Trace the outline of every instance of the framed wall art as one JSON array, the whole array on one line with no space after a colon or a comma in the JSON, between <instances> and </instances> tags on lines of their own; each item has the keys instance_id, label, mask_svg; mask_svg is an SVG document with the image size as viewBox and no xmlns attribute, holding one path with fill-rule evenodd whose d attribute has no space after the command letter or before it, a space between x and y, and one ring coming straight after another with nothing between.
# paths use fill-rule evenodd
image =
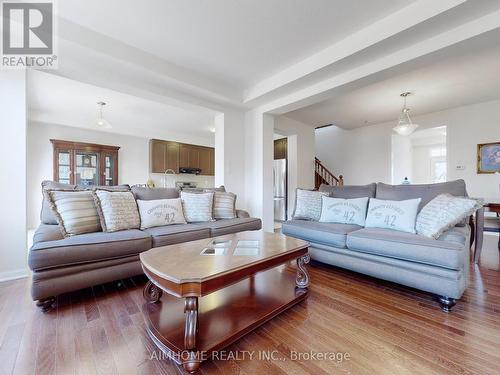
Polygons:
<instances>
[{"instance_id":1,"label":"framed wall art","mask_svg":"<svg viewBox=\"0 0 500 375\"><path fill-rule=\"evenodd\" d=\"M495 142L493 143L478 144L477 149L477 173L481 174L486 173L493 173L500 172L500 142Z\"/></svg>"}]
</instances>

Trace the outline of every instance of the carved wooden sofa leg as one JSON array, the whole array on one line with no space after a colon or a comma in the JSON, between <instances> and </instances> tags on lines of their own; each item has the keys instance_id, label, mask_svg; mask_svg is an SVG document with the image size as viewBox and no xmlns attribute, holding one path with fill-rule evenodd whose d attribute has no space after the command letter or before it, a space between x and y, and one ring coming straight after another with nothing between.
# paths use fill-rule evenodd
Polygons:
<instances>
[{"instance_id":1,"label":"carved wooden sofa leg","mask_svg":"<svg viewBox=\"0 0 500 375\"><path fill-rule=\"evenodd\" d=\"M441 306L442 311L447 312L447 313L451 311L452 307L456 304L456 300L455 299L444 296L439 296L439 302Z\"/></svg>"},{"instance_id":2,"label":"carved wooden sofa leg","mask_svg":"<svg viewBox=\"0 0 500 375\"><path fill-rule=\"evenodd\" d=\"M43 313L49 312L51 310L55 307L55 303L56 299L55 297L49 297L47 298L38 300L36 303L36 306L40 308Z\"/></svg>"}]
</instances>

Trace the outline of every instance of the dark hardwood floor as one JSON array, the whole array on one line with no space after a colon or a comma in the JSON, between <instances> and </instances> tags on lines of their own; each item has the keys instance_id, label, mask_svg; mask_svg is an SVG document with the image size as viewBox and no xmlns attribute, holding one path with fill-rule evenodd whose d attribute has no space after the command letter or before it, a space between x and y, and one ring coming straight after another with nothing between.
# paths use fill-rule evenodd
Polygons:
<instances>
[{"instance_id":1,"label":"dark hardwood floor","mask_svg":"<svg viewBox=\"0 0 500 375\"><path fill-rule=\"evenodd\" d=\"M496 236L488 235L485 240L481 266L472 266L469 288L450 314L443 313L431 295L372 278L316 263L309 266L311 278L309 299L272 320L228 348L237 358L205 362L199 373L206 374L410 374L498 374L500 370L500 267ZM58 297L58 308L45 315L38 310L29 295L29 279L0 283L0 374L181 374L182 370L171 362L157 359L158 353L146 333L141 308L143 303L142 290L146 278L139 277ZM342 361L302 359L292 360L292 356L299 352L304 354L330 352L348 353L350 358ZM267 350L275 360L250 359L250 352L255 356Z\"/></svg>"}]
</instances>

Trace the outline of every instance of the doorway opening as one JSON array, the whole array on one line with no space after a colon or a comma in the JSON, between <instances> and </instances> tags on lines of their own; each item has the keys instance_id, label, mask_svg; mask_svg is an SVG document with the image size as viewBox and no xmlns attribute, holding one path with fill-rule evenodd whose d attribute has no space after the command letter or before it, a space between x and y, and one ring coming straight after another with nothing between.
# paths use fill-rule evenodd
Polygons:
<instances>
[{"instance_id":1,"label":"doorway opening","mask_svg":"<svg viewBox=\"0 0 500 375\"><path fill-rule=\"evenodd\" d=\"M274 215L275 229L279 229L281 227L281 223L287 220L288 212L288 181L287 183L288 175L288 140L286 136L275 133L274 136L274 146L273 153L274 151L273 164L273 193Z\"/></svg>"},{"instance_id":2,"label":"doorway opening","mask_svg":"<svg viewBox=\"0 0 500 375\"><path fill-rule=\"evenodd\" d=\"M447 181L447 147L446 126L441 126L437 127L419 130L408 136L392 135L392 184L408 183L415 184L423 184L443 182Z\"/></svg>"}]
</instances>

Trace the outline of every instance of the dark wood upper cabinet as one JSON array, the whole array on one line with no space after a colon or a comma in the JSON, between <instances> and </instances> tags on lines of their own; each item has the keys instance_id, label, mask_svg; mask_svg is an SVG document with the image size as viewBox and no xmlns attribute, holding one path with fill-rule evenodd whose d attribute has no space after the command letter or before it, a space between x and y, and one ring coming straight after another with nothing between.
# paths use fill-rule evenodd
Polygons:
<instances>
[{"instance_id":1,"label":"dark wood upper cabinet","mask_svg":"<svg viewBox=\"0 0 500 375\"><path fill-rule=\"evenodd\" d=\"M200 161L199 152L199 148L195 146L188 146L188 165L183 165L180 167L199 168L201 167L199 165Z\"/></svg>"},{"instance_id":2,"label":"dark wood upper cabinet","mask_svg":"<svg viewBox=\"0 0 500 375\"><path fill-rule=\"evenodd\" d=\"M189 152L190 150L189 145L187 145L181 144L179 147L179 167L189 167L190 162L189 159L190 154Z\"/></svg>"},{"instance_id":3,"label":"dark wood upper cabinet","mask_svg":"<svg viewBox=\"0 0 500 375\"><path fill-rule=\"evenodd\" d=\"M210 155L210 159L209 157L210 162L209 175L215 175L215 149L213 148L212 147L209 151Z\"/></svg>"},{"instance_id":4,"label":"dark wood upper cabinet","mask_svg":"<svg viewBox=\"0 0 500 375\"><path fill-rule=\"evenodd\" d=\"M282 138L274 141L274 158L275 160L280 159L287 159L287 138Z\"/></svg>"},{"instance_id":5,"label":"dark wood upper cabinet","mask_svg":"<svg viewBox=\"0 0 500 375\"><path fill-rule=\"evenodd\" d=\"M213 172L211 172L211 157L212 159L211 151L213 151L209 148L201 147L198 150L199 163L199 167L201 170L201 174L206 175L213 175Z\"/></svg>"},{"instance_id":6,"label":"dark wood upper cabinet","mask_svg":"<svg viewBox=\"0 0 500 375\"><path fill-rule=\"evenodd\" d=\"M150 142L151 162L151 166L152 172L164 172L168 169L166 165L167 159L167 144L168 143L156 140L151 140Z\"/></svg>"},{"instance_id":7,"label":"dark wood upper cabinet","mask_svg":"<svg viewBox=\"0 0 500 375\"><path fill-rule=\"evenodd\" d=\"M214 148L160 140L154 139L150 141L151 168L151 172L156 173L164 173L166 169L171 169L178 173L180 167L197 168L201 168L201 175L214 175L215 167L215 153Z\"/></svg>"},{"instance_id":8,"label":"dark wood upper cabinet","mask_svg":"<svg viewBox=\"0 0 500 375\"><path fill-rule=\"evenodd\" d=\"M166 149L166 155L165 170L170 169L176 172L177 173L180 165L179 160L179 150L180 146L178 143L174 142L167 142Z\"/></svg>"},{"instance_id":9,"label":"dark wood upper cabinet","mask_svg":"<svg viewBox=\"0 0 500 375\"><path fill-rule=\"evenodd\" d=\"M53 146L53 180L63 183L74 184L87 186L98 185L103 185L112 186L118 184L118 153L119 147L105 145L50 139Z\"/></svg>"}]
</instances>

